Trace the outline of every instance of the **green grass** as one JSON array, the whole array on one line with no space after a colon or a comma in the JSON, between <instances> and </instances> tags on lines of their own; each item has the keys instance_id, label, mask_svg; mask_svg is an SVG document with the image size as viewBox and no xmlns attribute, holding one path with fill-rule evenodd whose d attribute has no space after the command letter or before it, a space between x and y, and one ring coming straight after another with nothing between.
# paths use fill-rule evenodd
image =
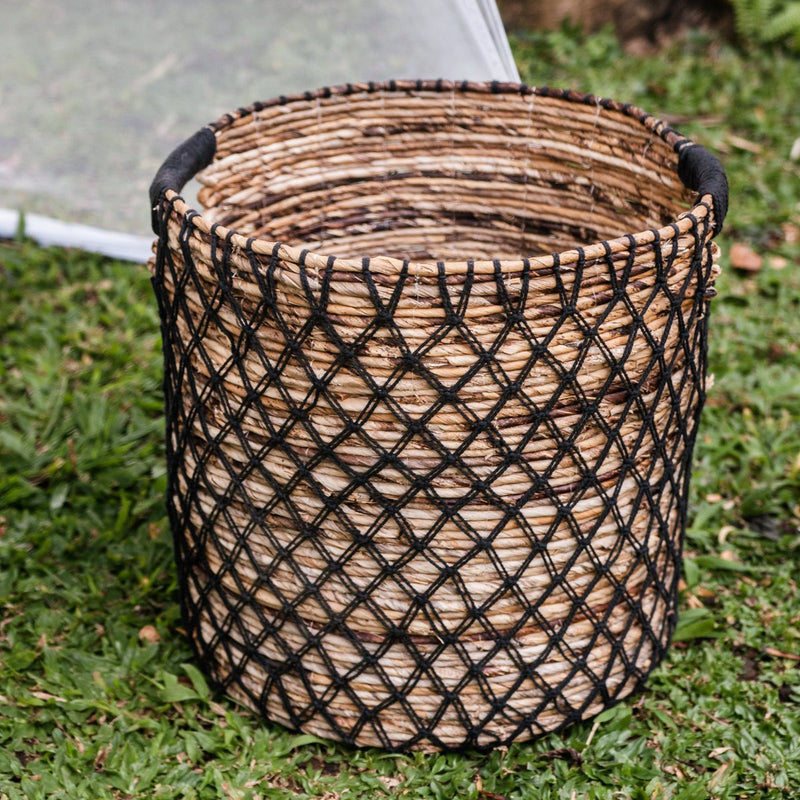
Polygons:
<instances>
[{"instance_id":1,"label":"green grass","mask_svg":"<svg viewBox=\"0 0 800 800\"><path fill-rule=\"evenodd\" d=\"M711 365L716 379L704 417L696 459L679 639L642 694L565 734L484 754L390 755L374 750L353 750L266 724L209 692L181 635L170 536L165 520L158 320L145 268L19 242L0 246L0 798L373 798L388 797L491 800L518 798L681 800L796 797L800 781L800 599L797 585L800 554L800 249L791 226L800 224L800 167L788 159L794 137L800 136L800 59L779 51L744 55L701 38L692 38L658 61L625 56L609 31L590 37L566 30L513 41L525 79L533 83L572 86L636 103L658 114L679 116L681 128L724 156L732 183L732 207L721 246L744 240L768 257L763 271L747 277L725 267L712 310Z\"/></svg>"}]
</instances>

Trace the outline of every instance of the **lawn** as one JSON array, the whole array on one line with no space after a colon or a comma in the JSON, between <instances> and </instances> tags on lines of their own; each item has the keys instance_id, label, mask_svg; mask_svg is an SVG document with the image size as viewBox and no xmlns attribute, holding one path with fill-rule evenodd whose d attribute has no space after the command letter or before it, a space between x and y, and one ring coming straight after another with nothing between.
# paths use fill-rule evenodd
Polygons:
<instances>
[{"instance_id":1,"label":"lawn","mask_svg":"<svg viewBox=\"0 0 800 800\"><path fill-rule=\"evenodd\" d=\"M632 102L668 119L721 156L731 177L731 210L721 239L723 272L712 307L710 357L714 377L696 454L678 635L666 662L654 672L644 693L562 734L484 754L402 755L351 749L265 723L209 691L181 634L170 535L165 516L160 342L157 314L146 268L19 241L0 245L0 799L43 798L410 798L497 800L516 798L698 800L705 798L795 798L800 790L800 363L800 163L789 156L800 133L800 58L780 49L745 51L694 33L657 59L626 56L608 30L588 37L567 29L513 39L523 78L531 83L569 86ZM760 257L760 269L743 272L730 265L734 244Z\"/></svg>"}]
</instances>

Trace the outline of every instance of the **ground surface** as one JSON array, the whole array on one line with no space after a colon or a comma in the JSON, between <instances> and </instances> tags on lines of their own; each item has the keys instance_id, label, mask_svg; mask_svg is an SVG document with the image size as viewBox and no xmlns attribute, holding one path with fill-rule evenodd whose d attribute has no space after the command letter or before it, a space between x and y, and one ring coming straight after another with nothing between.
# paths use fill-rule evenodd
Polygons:
<instances>
[{"instance_id":1,"label":"ground surface","mask_svg":"<svg viewBox=\"0 0 800 800\"><path fill-rule=\"evenodd\" d=\"M688 41L658 61L626 57L608 32L586 38L562 31L515 42L518 61L529 82L569 85L634 102L664 116L723 156L732 179L732 209L722 241L724 271L712 312L711 362L716 381L706 410L696 460L679 637L665 664L654 673L644 694L567 733L483 755L387 755L374 750L354 751L263 723L209 692L180 636L170 539L164 516L159 331L145 268L15 242L0 247L0 798L328 798L603 799L794 798L800 786L800 598L798 591L800 500L800 167L789 155L800 130L800 60L777 52L747 55L702 39ZM735 243L737 263L762 267L746 274L730 267Z\"/></svg>"}]
</instances>

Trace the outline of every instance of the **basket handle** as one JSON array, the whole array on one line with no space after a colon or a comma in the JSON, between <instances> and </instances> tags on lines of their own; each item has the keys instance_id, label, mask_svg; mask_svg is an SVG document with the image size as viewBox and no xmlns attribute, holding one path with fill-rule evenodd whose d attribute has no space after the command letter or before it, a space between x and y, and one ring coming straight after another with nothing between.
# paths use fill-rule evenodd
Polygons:
<instances>
[{"instance_id":1,"label":"basket handle","mask_svg":"<svg viewBox=\"0 0 800 800\"><path fill-rule=\"evenodd\" d=\"M172 151L157 172L149 191L152 217L151 222L154 234L159 235L158 209L168 188L180 192L185 184L198 172L210 164L216 151L216 137L211 127L204 127L187 139Z\"/></svg>"},{"instance_id":2,"label":"basket handle","mask_svg":"<svg viewBox=\"0 0 800 800\"><path fill-rule=\"evenodd\" d=\"M682 147L679 152L678 174L685 186L698 192L698 196L711 195L713 202L714 224L714 236L720 232L728 209L729 195L728 181L723 167L720 161L703 146L695 143L691 143Z\"/></svg>"}]
</instances>

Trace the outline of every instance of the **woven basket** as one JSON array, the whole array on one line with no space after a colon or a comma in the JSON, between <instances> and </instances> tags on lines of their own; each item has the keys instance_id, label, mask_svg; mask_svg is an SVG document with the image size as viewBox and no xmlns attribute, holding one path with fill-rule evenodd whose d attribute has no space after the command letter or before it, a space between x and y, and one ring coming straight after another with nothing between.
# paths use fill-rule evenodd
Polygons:
<instances>
[{"instance_id":1,"label":"woven basket","mask_svg":"<svg viewBox=\"0 0 800 800\"><path fill-rule=\"evenodd\" d=\"M665 653L676 619L676 597L692 449L705 390L707 306L716 272L714 242L727 207L727 185L720 163L702 148L637 108L575 93L515 85L420 82L351 85L258 103L203 128L168 158L151 187L158 250L151 266L163 327L170 511L187 629L199 659L217 687L283 725L360 745L420 749L484 748L532 737L588 717L635 691ZM200 170L202 215L176 194Z\"/></svg>"}]
</instances>

